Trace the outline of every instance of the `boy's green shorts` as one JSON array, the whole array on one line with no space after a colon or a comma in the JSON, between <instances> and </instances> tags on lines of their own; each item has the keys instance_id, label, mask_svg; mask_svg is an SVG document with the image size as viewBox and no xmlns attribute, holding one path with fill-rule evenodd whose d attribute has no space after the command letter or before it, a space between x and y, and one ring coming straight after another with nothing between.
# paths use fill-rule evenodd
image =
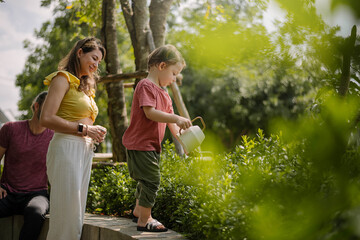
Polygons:
<instances>
[{"instance_id":1,"label":"boy's green shorts","mask_svg":"<svg viewBox=\"0 0 360 240\"><path fill-rule=\"evenodd\" d=\"M160 184L160 153L153 151L146 151L126 150L127 157L127 161L128 165L129 173L132 178L138 182L135 194L135 198L139 200L139 205L144 207L151 208L154 206L157 194Z\"/></svg>"}]
</instances>

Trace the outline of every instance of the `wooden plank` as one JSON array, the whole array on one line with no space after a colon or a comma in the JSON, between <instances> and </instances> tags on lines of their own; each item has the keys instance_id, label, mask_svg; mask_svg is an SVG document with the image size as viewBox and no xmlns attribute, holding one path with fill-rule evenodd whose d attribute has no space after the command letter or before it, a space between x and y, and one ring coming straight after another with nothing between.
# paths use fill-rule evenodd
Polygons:
<instances>
[{"instance_id":1,"label":"wooden plank","mask_svg":"<svg viewBox=\"0 0 360 240\"><path fill-rule=\"evenodd\" d=\"M0 218L0 239L3 240L12 240L13 238L13 233L12 229L13 223L13 216L9 216L11 217Z\"/></svg>"},{"instance_id":2,"label":"wooden plank","mask_svg":"<svg viewBox=\"0 0 360 240\"><path fill-rule=\"evenodd\" d=\"M136 71L138 72L128 73L114 74L105 76L101 78L100 79L97 83L103 83L116 82L125 80L129 79L144 78L147 76L148 72L146 71Z\"/></svg>"},{"instance_id":3,"label":"wooden plank","mask_svg":"<svg viewBox=\"0 0 360 240\"><path fill-rule=\"evenodd\" d=\"M132 83L124 83L124 88L133 88L135 84L134 82Z\"/></svg>"},{"instance_id":4,"label":"wooden plank","mask_svg":"<svg viewBox=\"0 0 360 240\"><path fill-rule=\"evenodd\" d=\"M168 232L160 233L141 232L136 230L136 223L133 223L131 219L120 217L115 217L85 213L84 222L82 233L81 240L116 240L147 239L179 239L185 240L186 238L180 234L170 230ZM19 232L20 229L17 229L18 232L14 234L12 229L12 225L22 226L23 222L23 215L17 215L13 217L0 218L0 240L18 240ZM45 240L49 225L49 214L47 216L38 240ZM16 234L16 239L12 236Z\"/></svg>"},{"instance_id":5,"label":"wooden plank","mask_svg":"<svg viewBox=\"0 0 360 240\"><path fill-rule=\"evenodd\" d=\"M112 160L113 156L113 153L95 153L94 158L93 156L93 161L99 161L108 160Z\"/></svg>"},{"instance_id":6,"label":"wooden plank","mask_svg":"<svg viewBox=\"0 0 360 240\"><path fill-rule=\"evenodd\" d=\"M13 240L17 240L19 239L20 231L23 225L24 221L23 216L21 215L14 215L13 218Z\"/></svg>"},{"instance_id":7,"label":"wooden plank","mask_svg":"<svg viewBox=\"0 0 360 240\"><path fill-rule=\"evenodd\" d=\"M90 224L84 224L83 226L81 238L80 240L99 240L100 238L100 228L98 226Z\"/></svg>"}]
</instances>

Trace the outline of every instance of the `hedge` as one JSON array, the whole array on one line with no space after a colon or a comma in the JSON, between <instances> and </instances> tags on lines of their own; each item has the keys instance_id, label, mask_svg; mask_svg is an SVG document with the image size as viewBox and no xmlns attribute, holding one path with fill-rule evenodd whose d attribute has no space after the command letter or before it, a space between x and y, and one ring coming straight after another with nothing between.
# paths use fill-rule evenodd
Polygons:
<instances>
[{"instance_id":1,"label":"hedge","mask_svg":"<svg viewBox=\"0 0 360 240\"><path fill-rule=\"evenodd\" d=\"M324 105L321 117L315 118L306 116L294 122L277 121L272 128L279 133L265 137L260 129L255 137L243 136L241 144L235 147L233 151L215 156L210 160L203 159L200 153L195 153L184 159L175 153L173 144L166 142L163 147L161 167L162 176L161 185L153 211L153 216L170 228L184 234L190 239L337 239L360 239L360 226L358 218L360 211L360 153L359 146L349 142L351 131L348 119L354 111L345 105L330 101L328 105ZM129 176L126 165L93 170L88 199L88 211L111 215L128 216L135 203L134 195L135 183Z\"/></svg>"}]
</instances>

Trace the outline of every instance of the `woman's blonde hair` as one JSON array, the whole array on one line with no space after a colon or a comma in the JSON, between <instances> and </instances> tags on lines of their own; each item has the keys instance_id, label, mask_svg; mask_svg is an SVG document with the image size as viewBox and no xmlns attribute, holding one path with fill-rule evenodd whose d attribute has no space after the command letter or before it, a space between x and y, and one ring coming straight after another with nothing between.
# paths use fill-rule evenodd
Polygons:
<instances>
[{"instance_id":1,"label":"woman's blonde hair","mask_svg":"<svg viewBox=\"0 0 360 240\"><path fill-rule=\"evenodd\" d=\"M58 66L58 70L64 70L69 72L80 79L80 84L78 90L80 91L89 92L90 88L88 82L88 78L92 77L96 80L100 77L96 71L92 76L84 76L80 78L80 71L81 67L79 58L77 57L77 53L80 48L85 53L87 53L97 49L101 51L103 60L105 57L106 51L102 44L100 40L94 37L88 37L83 39L76 42L74 46L70 51L60 62Z\"/></svg>"},{"instance_id":2,"label":"woman's blonde hair","mask_svg":"<svg viewBox=\"0 0 360 240\"><path fill-rule=\"evenodd\" d=\"M180 52L172 45L168 44L163 46L159 47L152 52L150 54L148 58L148 71L152 66L156 66L162 62L166 63L168 65L173 65L179 63L181 63L185 68L186 64L185 61Z\"/></svg>"}]
</instances>

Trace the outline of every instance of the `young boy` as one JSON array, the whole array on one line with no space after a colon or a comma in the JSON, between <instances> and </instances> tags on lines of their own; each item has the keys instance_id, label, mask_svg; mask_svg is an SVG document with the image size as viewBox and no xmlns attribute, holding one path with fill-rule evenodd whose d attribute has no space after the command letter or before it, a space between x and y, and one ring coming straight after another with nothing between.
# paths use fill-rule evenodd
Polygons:
<instances>
[{"instance_id":1,"label":"young boy","mask_svg":"<svg viewBox=\"0 0 360 240\"><path fill-rule=\"evenodd\" d=\"M136 199L136 206L133 212L134 217L138 218L137 223L137 231L160 232L168 231L165 226L151 217L151 210L155 203L155 200L160 183L160 159L161 145L167 124L174 137L180 129L187 129L192 125L189 119L174 114L170 97L165 90L161 88L167 86L176 81L176 76L181 72L185 65L185 62L181 55L175 47L171 45L166 45L156 49L149 55L148 64L148 76L139 82L134 92L131 113L131 122L129 127L125 132L123 138L123 143L127 150L127 157L129 172L131 177L138 182L135 195Z\"/></svg>"}]
</instances>

